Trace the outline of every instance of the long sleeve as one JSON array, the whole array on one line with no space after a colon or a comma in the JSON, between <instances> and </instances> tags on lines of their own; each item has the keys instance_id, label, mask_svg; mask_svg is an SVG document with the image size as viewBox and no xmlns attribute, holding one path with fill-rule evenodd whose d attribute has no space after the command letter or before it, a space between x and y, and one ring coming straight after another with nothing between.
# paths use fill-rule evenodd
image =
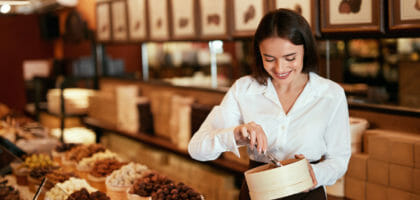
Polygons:
<instances>
[{"instance_id":1,"label":"long sleeve","mask_svg":"<svg viewBox=\"0 0 420 200\"><path fill-rule=\"evenodd\" d=\"M339 100L339 102L329 121L324 138L326 142L327 146L327 151L325 156L325 160L317 164L312 165L314 172L318 182L318 186L323 185L330 185L334 184L336 180L343 176L347 169L349 159L351 155L350 136L349 117L346 98L345 99L344 91Z\"/></svg>"},{"instance_id":2,"label":"long sleeve","mask_svg":"<svg viewBox=\"0 0 420 200\"><path fill-rule=\"evenodd\" d=\"M235 96L235 84L227 93L219 106L215 106L205 120L198 131L194 135L190 141L188 147L189 154L194 159L202 161L213 160L218 158L221 153L228 151L234 152L239 157L238 147L236 144L233 132L235 127L239 125L242 120L241 119L240 111L237 100Z\"/></svg>"}]
</instances>

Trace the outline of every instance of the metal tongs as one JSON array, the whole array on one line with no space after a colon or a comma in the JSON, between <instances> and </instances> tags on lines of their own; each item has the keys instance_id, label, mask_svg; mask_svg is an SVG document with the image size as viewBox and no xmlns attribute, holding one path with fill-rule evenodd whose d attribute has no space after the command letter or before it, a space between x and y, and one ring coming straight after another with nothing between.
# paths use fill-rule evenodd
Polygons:
<instances>
[{"instance_id":1,"label":"metal tongs","mask_svg":"<svg viewBox=\"0 0 420 200\"><path fill-rule=\"evenodd\" d=\"M269 158L272 163L277 167L281 167L283 166L279 160L269 152L265 152L264 155L268 158Z\"/></svg>"}]
</instances>

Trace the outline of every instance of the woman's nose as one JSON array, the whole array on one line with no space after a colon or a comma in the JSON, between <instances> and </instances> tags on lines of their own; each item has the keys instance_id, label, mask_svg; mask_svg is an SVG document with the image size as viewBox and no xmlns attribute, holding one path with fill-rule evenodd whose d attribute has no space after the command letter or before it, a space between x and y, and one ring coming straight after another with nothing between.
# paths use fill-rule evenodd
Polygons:
<instances>
[{"instance_id":1,"label":"woman's nose","mask_svg":"<svg viewBox=\"0 0 420 200\"><path fill-rule=\"evenodd\" d=\"M282 60L278 60L275 65L275 71L279 73L285 71L286 69L286 63L281 61Z\"/></svg>"}]
</instances>

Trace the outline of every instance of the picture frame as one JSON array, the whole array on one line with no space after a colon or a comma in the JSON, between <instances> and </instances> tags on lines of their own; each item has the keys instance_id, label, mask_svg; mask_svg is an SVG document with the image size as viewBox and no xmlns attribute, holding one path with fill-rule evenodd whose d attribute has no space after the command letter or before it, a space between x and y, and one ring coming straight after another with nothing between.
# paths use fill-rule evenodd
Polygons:
<instances>
[{"instance_id":1,"label":"picture frame","mask_svg":"<svg viewBox=\"0 0 420 200\"><path fill-rule=\"evenodd\" d=\"M418 1L395 0L391 1L388 1L389 23L389 29L394 32L399 30L410 31L420 31L420 2Z\"/></svg>"},{"instance_id":2,"label":"picture frame","mask_svg":"<svg viewBox=\"0 0 420 200\"><path fill-rule=\"evenodd\" d=\"M232 0L232 12L233 16L231 18L233 21L233 35L237 37L248 37L253 36L261 19L268 10L268 0Z\"/></svg>"},{"instance_id":3,"label":"picture frame","mask_svg":"<svg viewBox=\"0 0 420 200\"><path fill-rule=\"evenodd\" d=\"M188 39L196 39L197 35L197 27L198 23L196 9L196 0L169 0L170 13L170 28L171 26L172 39L181 39L179 40Z\"/></svg>"},{"instance_id":4,"label":"picture frame","mask_svg":"<svg viewBox=\"0 0 420 200\"><path fill-rule=\"evenodd\" d=\"M111 13L112 33L112 40L115 41L127 41L128 39L128 35L127 14L127 8L126 1L124 0L115 0L111 2Z\"/></svg>"},{"instance_id":5,"label":"picture frame","mask_svg":"<svg viewBox=\"0 0 420 200\"><path fill-rule=\"evenodd\" d=\"M320 25L322 34L339 33L349 33L354 34L355 32L374 33L384 33L384 0L374 0L368 1L364 0L358 1L351 1L354 3L349 3L349 1L339 0L320 0Z\"/></svg>"},{"instance_id":6,"label":"picture frame","mask_svg":"<svg viewBox=\"0 0 420 200\"><path fill-rule=\"evenodd\" d=\"M132 41L143 41L147 40L147 35L148 37L147 31L148 27L147 12L147 4L146 0L127 0L127 4L128 26L128 30L129 40Z\"/></svg>"},{"instance_id":7,"label":"picture frame","mask_svg":"<svg viewBox=\"0 0 420 200\"><path fill-rule=\"evenodd\" d=\"M314 35L320 35L319 28L319 24L317 19L318 13L318 2L313 0L286 0L288 1L282 0L272 0L271 6L275 9L277 9L284 8L293 10L301 14L307 21L311 28Z\"/></svg>"},{"instance_id":8,"label":"picture frame","mask_svg":"<svg viewBox=\"0 0 420 200\"><path fill-rule=\"evenodd\" d=\"M149 28L148 29L149 41L166 41L170 39L171 35L169 27L169 10L168 0L147 0L146 2L147 6L148 20Z\"/></svg>"},{"instance_id":9,"label":"picture frame","mask_svg":"<svg viewBox=\"0 0 420 200\"><path fill-rule=\"evenodd\" d=\"M111 41L112 37L111 13L110 4L109 2L108 2L98 2L96 5L96 40L100 42L107 42Z\"/></svg>"},{"instance_id":10,"label":"picture frame","mask_svg":"<svg viewBox=\"0 0 420 200\"><path fill-rule=\"evenodd\" d=\"M198 10L200 17L200 39L228 39L230 36L230 24L228 18L229 14L229 10L231 10L231 5L229 0L198 0Z\"/></svg>"}]
</instances>

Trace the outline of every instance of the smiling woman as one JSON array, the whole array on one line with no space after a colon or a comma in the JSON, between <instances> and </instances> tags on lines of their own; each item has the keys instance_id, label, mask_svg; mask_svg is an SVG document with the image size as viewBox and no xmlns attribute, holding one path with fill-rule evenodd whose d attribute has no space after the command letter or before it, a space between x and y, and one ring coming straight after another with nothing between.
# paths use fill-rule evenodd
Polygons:
<instances>
[{"instance_id":1,"label":"smiling woman","mask_svg":"<svg viewBox=\"0 0 420 200\"><path fill-rule=\"evenodd\" d=\"M310 189L306 188L289 194L285 199L325 199L325 192L323 186L333 184L345 173L350 155L350 139L349 118L346 99L343 89L336 83L323 78L312 72L317 68L318 62L314 39L310 27L302 16L290 10L280 9L266 14L259 24L255 34L253 47L256 61L252 75L240 78L232 85L219 106L215 106L200 128L193 136L189 144L189 152L192 158L203 161L217 159L222 152L230 151L239 156L238 147L247 145L251 168L270 162L266 154L272 154L275 159L282 160L296 158L308 160L308 172L311 176L313 185ZM239 199L250 199L247 184L243 183Z\"/></svg>"}]
</instances>

